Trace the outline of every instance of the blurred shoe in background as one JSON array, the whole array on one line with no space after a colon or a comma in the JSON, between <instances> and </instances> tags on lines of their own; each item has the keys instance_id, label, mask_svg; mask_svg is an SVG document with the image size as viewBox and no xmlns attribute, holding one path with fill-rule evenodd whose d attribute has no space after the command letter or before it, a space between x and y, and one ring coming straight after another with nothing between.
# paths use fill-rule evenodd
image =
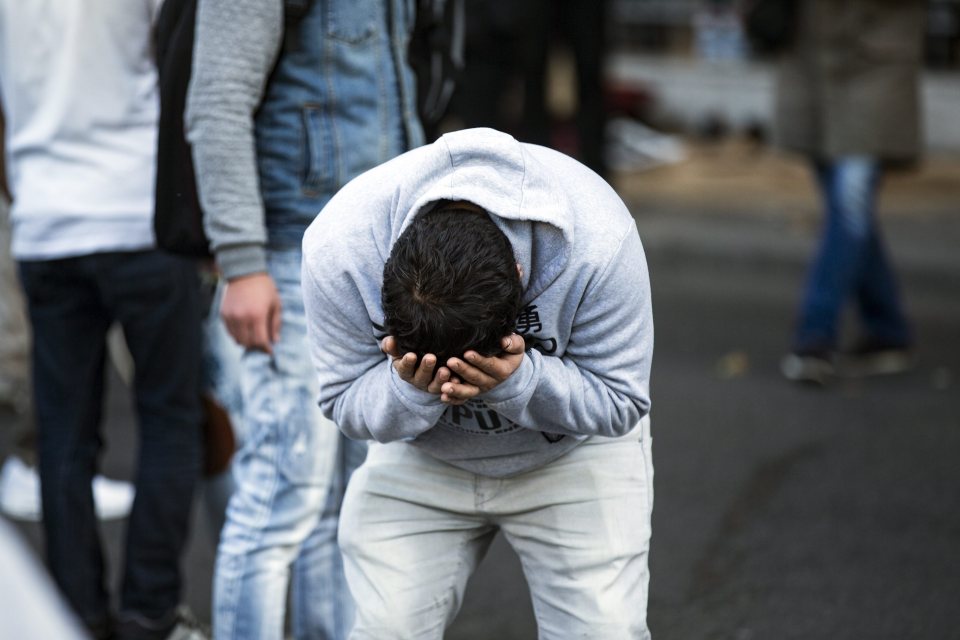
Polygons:
<instances>
[{"instance_id":1,"label":"blurred shoe in background","mask_svg":"<svg viewBox=\"0 0 960 640\"><path fill-rule=\"evenodd\" d=\"M607 165L616 171L631 171L648 170L660 166L678 163L685 159L686 155L683 145L677 137L659 132L634 119L623 117L611 119L606 126L606 148L605 152Z\"/></svg>"},{"instance_id":2,"label":"blurred shoe in background","mask_svg":"<svg viewBox=\"0 0 960 640\"><path fill-rule=\"evenodd\" d=\"M115 631L118 640L133 639L184 640L209 640L212 636L211 629L199 622L187 605L181 605L159 619L150 619L138 614L121 612L118 616Z\"/></svg>"},{"instance_id":3,"label":"blurred shoe in background","mask_svg":"<svg viewBox=\"0 0 960 640\"><path fill-rule=\"evenodd\" d=\"M864 340L843 355L839 364L844 374L856 377L876 375L887 375L907 372L915 366L916 357L914 352L909 345L873 340Z\"/></svg>"},{"instance_id":4,"label":"blurred shoe in background","mask_svg":"<svg viewBox=\"0 0 960 640\"><path fill-rule=\"evenodd\" d=\"M36 468L28 465L16 456L9 456L0 470L0 511L11 518L36 522L42 520L39 479ZM98 474L93 480L92 487L97 516L102 520L109 520L123 518L130 514L135 493L133 486L128 482L110 479Z\"/></svg>"},{"instance_id":5,"label":"blurred shoe in background","mask_svg":"<svg viewBox=\"0 0 960 640\"><path fill-rule=\"evenodd\" d=\"M821 386L826 385L833 376L837 375L833 355L827 351L799 351L787 354L781 361L781 371L785 378L791 381L806 384Z\"/></svg>"}]
</instances>

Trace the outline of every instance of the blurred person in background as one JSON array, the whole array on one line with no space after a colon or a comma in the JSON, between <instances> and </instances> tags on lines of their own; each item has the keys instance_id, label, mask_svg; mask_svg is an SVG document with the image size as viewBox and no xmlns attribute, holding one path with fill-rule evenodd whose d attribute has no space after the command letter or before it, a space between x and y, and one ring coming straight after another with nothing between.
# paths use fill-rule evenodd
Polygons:
<instances>
[{"instance_id":1,"label":"blurred person in background","mask_svg":"<svg viewBox=\"0 0 960 640\"><path fill-rule=\"evenodd\" d=\"M0 468L0 512L12 518L28 521L40 521L42 514L39 480L37 469L35 423L30 401L29 372L30 337L24 298L16 274L16 264L10 253L9 195L6 190L3 156L0 152L0 259L0 408L8 412L10 416L8 424L11 431L5 439L9 444L8 454ZM91 482L97 517L106 520L126 517L130 512L135 492L131 483L97 474ZM129 356L121 333L114 324L108 340L109 353L118 370L124 368L118 363L127 361ZM0 118L0 149L4 148L2 122Z\"/></svg>"},{"instance_id":2,"label":"blurred person in background","mask_svg":"<svg viewBox=\"0 0 960 640\"><path fill-rule=\"evenodd\" d=\"M25 304L16 273L16 264L10 253L9 193L6 180L4 154L0 151L0 407L10 413L10 430L7 440L11 449L0 468L0 512L12 518L29 521L39 521L42 516L39 480L36 464L36 440L34 418L30 405L29 368L30 337ZM97 516L102 519L122 518L129 514L134 495L133 486L127 482L98 475L93 478L92 487ZM116 354L118 349L127 350L115 325L112 334L117 337L110 342L110 354L115 361L122 358ZM0 150L4 148L2 109L0 109Z\"/></svg>"},{"instance_id":3,"label":"blurred person in background","mask_svg":"<svg viewBox=\"0 0 960 640\"><path fill-rule=\"evenodd\" d=\"M789 380L822 384L838 372L861 374L902 372L911 366L913 339L898 292L893 269L882 240L877 213L877 198L885 170L914 161L920 153L919 75L922 55L925 1L919 0L815 0L799 2L794 40L780 62L776 108L778 140L784 147L805 154L811 161L823 203L824 219L819 248L809 271L790 354L782 361L782 372ZM859 314L859 337L852 349L841 352L841 315L848 301L854 303Z\"/></svg>"},{"instance_id":4,"label":"blurred person in background","mask_svg":"<svg viewBox=\"0 0 960 640\"><path fill-rule=\"evenodd\" d=\"M607 43L606 26L608 0L526 0L530 5L529 16L533 19L521 37L523 55L527 63L528 71L524 79L524 106L520 134L524 141L559 148L556 130L558 123L554 122L548 103L549 57L555 52L557 44L569 47L574 59L576 108L573 125L574 139L568 152L601 176L606 177L607 169L604 153L606 119L604 85L604 69Z\"/></svg>"},{"instance_id":5,"label":"blurred person in background","mask_svg":"<svg viewBox=\"0 0 960 640\"><path fill-rule=\"evenodd\" d=\"M30 521L39 521L42 514L38 473L36 467L36 442L34 418L30 404L30 337L25 303L16 272L16 264L10 252L10 196L5 169L3 112L0 108L0 408L10 411L12 430L9 439L11 451L0 468L0 512L13 518ZM105 477L99 474L94 477L92 485L97 514L100 519L122 518L128 515L133 502L134 490L130 483ZM129 357L122 336L114 325L110 353L115 362Z\"/></svg>"},{"instance_id":6,"label":"blurred person in background","mask_svg":"<svg viewBox=\"0 0 960 640\"><path fill-rule=\"evenodd\" d=\"M526 75L525 63L520 57L520 43L530 19L533 4L526 0L465 0L466 15L464 63L465 69L462 75L470 81L459 83L453 95L448 114L457 120L455 124L466 128L490 127L517 134L519 124L511 93L515 91L519 80Z\"/></svg>"},{"instance_id":7,"label":"blurred person in background","mask_svg":"<svg viewBox=\"0 0 960 640\"><path fill-rule=\"evenodd\" d=\"M94 638L164 638L182 629L180 557L185 544L200 457L199 356L200 351L199 290L193 263L155 251L152 224L157 115L157 78L150 48L150 32L158 2L91 3L80 0L1 0L0 5L0 95L6 122L6 146L11 195L12 246L26 300L32 335L32 384L38 436L38 455L47 560L54 580ZM108 331L113 322L120 323L134 363L134 392L140 439L136 471L136 495L128 524L118 613L112 615L91 487L102 444L100 428Z\"/></svg>"},{"instance_id":8,"label":"blurred person in background","mask_svg":"<svg viewBox=\"0 0 960 640\"><path fill-rule=\"evenodd\" d=\"M408 4L399 0L199 0L193 66L186 120L206 229L220 273L227 282L220 309L228 331L245 350L241 366L244 442L232 461L236 488L229 504L217 554L214 583L214 633L217 638L282 639L289 586L293 589L291 622L295 638L345 638L353 622L353 602L345 584L337 535L340 506L348 478L365 456L366 446L345 438L319 411L317 381L309 361L300 278L302 236L307 226L337 190L356 175L422 143L423 135L417 116L416 81L405 57L413 17Z\"/></svg>"},{"instance_id":9,"label":"blurred person in background","mask_svg":"<svg viewBox=\"0 0 960 640\"><path fill-rule=\"evenodd\" d=\"M449 115L466 128L489 127L508 132L523 141L557 148L574 156L603 177L607 170L604 152L606 118L603 75L606 52L607 0L467 0L466 53L464 77L452 99ZM575 111L572 126L558 120L550 107L550 62L561 46L570 49L575 68Z\"/></svg>"},{"instance_id":10,"label":"blurred person in background","mask_svg":"<svg viewBox=\"0 0 960 640\"><path fill-rule=\"evenodd\" d=\"M15 453L6 458L0 471L0 511L11 516L39 519L39 485L35 470L35 440L29 408L29 337L24 301L17 278L15 262L10 254L9 196L3 155L4 123L0 108L0 408L11 414L9 441Z\"/></svg>"}]
</instances>

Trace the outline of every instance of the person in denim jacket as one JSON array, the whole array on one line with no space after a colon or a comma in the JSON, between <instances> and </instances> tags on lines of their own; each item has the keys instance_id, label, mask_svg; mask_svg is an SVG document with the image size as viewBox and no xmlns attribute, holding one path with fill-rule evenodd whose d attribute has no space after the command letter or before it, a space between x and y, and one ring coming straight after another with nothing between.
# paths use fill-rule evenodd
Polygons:
<instances>
[{"instance_id":1,"label":"person in denim jacket","mask_svg":"<svg viewBox=\"0 0 960 640\"><path fill-rule=\"evenodd\" d=\"M242 365L244 444L233 461L237 489L230 502L219 545L214 586L214 632L217 638L282 638L287 587L293 585L293 632L296 637L344 638L352 624L353 606L344 582L336 536L340 503L346 480L365 455L365 445L344 439L318 409L316 381L309 361L300 279L301 241L305 228L336 191L353 177L423 142L423 133L416 116L415 78L404 56L414 17L414 3L402 0L201 0L198 9L193 73L186 114L207 230L219 268L227 283L220 312L232 337L245 348Z\"/></svg>"}]
</instances>

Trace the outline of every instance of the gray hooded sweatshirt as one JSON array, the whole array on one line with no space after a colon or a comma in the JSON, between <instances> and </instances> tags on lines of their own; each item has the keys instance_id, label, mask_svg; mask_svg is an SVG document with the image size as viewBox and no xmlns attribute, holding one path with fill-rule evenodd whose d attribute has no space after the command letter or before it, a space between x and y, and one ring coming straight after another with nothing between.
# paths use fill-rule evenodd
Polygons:
<instances>
[{"instance_id":1,"label":"gray hooded sweatshirt","mask_svg":"<svg viewBox=\"0 0 960 640\"><path fill-rule=\"evenodd\" d=\"M652 311L646 261L634 220L615 191L593 172L567 156L543 147L520 143L508 135L489 129L473 129L447 134L433 144L412 150L357 177L336 195L307 229L303 243L303 289L311 354L319 380L321 409L349 438L384 442L403 440L456 467L487 476L504 477L534 469L557 458L590 437L616 437L630 433L650 410L649 382L653 345ZM486 209L509 239L523 274L523 305L515 330L531 343L519 368L502 384L459 407L444 405L436 395L421 391L400 379L379 346L384 319L381 301L382 271L392 246L413 218L439 200L466 200Z\"/></svg>"}]
</instances>

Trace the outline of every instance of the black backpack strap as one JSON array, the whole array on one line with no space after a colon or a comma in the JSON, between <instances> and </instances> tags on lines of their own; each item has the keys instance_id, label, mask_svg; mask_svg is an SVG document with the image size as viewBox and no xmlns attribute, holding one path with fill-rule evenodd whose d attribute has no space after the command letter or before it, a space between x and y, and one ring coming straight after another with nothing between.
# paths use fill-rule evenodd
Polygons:
<instances>
[{"instance_id":1,"label":"black backpack strap","mask_svg":"<svg viewBox=\"0 0 960 640\"><path fill-rule=\"evenodd\" d=\"M187 142L184 127L184 112L191 73L197 0L166 0L158 17L154 33L159 83L160 105L155 193L154 228L158 245L161 249L177 254L202 258L210 256L209 242L203 229L203 217L198 195L190 146Z\"/></svg>"}]
</instances>

